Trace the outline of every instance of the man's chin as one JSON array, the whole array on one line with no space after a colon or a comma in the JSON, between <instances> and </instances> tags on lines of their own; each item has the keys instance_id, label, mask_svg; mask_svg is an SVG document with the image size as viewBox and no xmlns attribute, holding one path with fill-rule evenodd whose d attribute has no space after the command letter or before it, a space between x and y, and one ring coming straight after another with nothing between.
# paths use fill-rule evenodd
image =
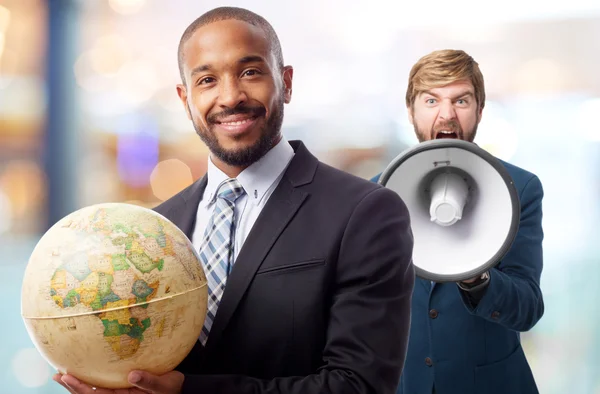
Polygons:
<instances>
[{"instance_id":1,"label":"man's chin","mask_svg":"<svg viewBox=\"0 0 600 394\"><path fill-rule=\"evenodd\" d=\"M260 143L260 139L255 137L251 135L244 135L223 139L219 138L218 145L219 150L229 155L242 154L247 151L252 150L258 149Z\"/></svg>"},{"instance_id":2,"label":"man's chin","mask_svg":"<svg viewBox=\"0 0 600 394\"><path fill-rule=\"evenodd\" d=\"M249 141L245 140L229 141L225 144L221 144L217 147L212 147L211 152L215 156L221 161L231 166L242 167L248 166L259 160L268 152L271 147L270 141L261 138L261 139Z\"/></svg>"}]
</instances>

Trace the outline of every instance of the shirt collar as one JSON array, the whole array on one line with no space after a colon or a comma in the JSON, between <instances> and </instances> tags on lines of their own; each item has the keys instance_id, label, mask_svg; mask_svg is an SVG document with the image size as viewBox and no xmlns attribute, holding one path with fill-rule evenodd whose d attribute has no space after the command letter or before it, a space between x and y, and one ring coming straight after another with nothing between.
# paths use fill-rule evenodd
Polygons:
<instances>
[{"instance_id":1,"label":"shirt collar","mask_svg":"<svg viewBox=\"0 0 600 394\"><path fill-rule=\"evenodd\" d=\"M260 159L248 167L239 174L237 179L240 183L248 195L249 201L256 205L260 203L266 193L285 170L294 155L294 150L284 137ZM207 170L208 181L201 204L207 206L212 203L219 186L229 177L214 165L209 154Z\"/></svg>"}]
</instances>

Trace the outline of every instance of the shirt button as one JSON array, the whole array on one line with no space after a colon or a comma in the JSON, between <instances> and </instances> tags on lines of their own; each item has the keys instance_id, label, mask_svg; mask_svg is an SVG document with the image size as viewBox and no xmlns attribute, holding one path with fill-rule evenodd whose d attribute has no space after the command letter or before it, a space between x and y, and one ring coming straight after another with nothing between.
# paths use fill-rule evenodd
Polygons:
<instances>
[{"instance_id":1,"label":"shirt button","mask_svg":"<svg viewBox=\"0 0 600 394\"><path fill-rule=\"evenodd\" d=\"M438 314L438 311L434 309L433 309L429 311L429 314L430 318L434 319L437 318Z\"/></svg>"},{"instance_id":2,"label":"shirt button","mask_svg":"<svg viewBox=\"0 0 600 394\"><path fill-rule=\"evenodd\" d=\"M432 366L433 364L432 360L430 359L432 358L426 357L425 360L425 364L428 366Z\"/></svg>"}]
</instances>

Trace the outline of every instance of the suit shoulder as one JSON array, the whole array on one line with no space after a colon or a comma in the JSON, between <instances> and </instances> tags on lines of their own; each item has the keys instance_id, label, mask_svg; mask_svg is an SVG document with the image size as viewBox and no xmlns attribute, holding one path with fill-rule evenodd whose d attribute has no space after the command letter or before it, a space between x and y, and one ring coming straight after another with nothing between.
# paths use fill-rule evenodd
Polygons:
<instances>
[{"instance_id":1,"label":"suit shoulder","mask_svg":"<svg viewBox=\"0 0 600 394\"><path fill-rule=\"evenodd\" d=\"M541 183L541 182L536 174L532 172L515 165L502 160L499 160L507 170L509 174L512 178L517 188L521 191L526 187L528 183L533 182Z\"/></svg>"},{"instance_id":2,"label":"suit shoulder","mask_svg":"<svg viewBox=\"0 0 600 394\"><path fill-rule=\"evenodd\" d=\"M520 167L516 165L500 159L498 159L508 171L512 177L520 177L524 178L529 179L537 175L534 174L534 173Z\"/></svg>"},{"instance_id":3,"label":"suit shoulder","mask_svg":"<svg viewBox=\"0 0 600 394\"><path fill-rule=\"evenodd\" d=\"M173 205L170 201L173 197L172 198L161 203L160 203L152 208L154 211L164 216L166 216L168 211L170 210Z\"/></svg>"},{"instance_id":4,"label":"suit shoulder","mask_svg":"<svg viewBox=\"0 0 600 394\"><path fill-rule=\"evenodd\" d=\"M321 182L330 182L338 186L342 190L364 190L365 194L371 192L377 189L383 188L383 186L369 180L359 177L355 175L333 167L320 161L319 165L314 179Z\"/></svg>"},{"instance_id":5,"label":"suit shoulder","mask_svg":"<svg viewBox=\"0 0 600 394\"><path fill-rule=\"evenodd\" d=\"M500 160L500 161L504 166L513 180L522 204L527 204L534 201L541 201L545 195L541 181L537 175L529 171L510 163Z\"/></svg>"},{"instance_id":6,"label":"suit shoulder","mask_svg":"<svg viewBox=\"0 0 600 394\"><path fill-rule=\"evenodd\" d=\"M403 212L405 206L403 201L399 195L390 189L371 181L343 171L328 165L320 162L313 181L312 188L313 192L319 194L322 201L332 201L339 208L340 204L352 209L356 208L365 200L374 201L385 206L399 206Z\"/></svg>"},{"instance_id":7,"label":"suit shoulder","mask_svg":"<svg viewBox=\"0 0 600 394\"><path fill-rule=\"evenodd\" d=\"M193 188L197 186L198 180L190 185L173 196L154 207L153 210L165 216L168 211L169 211L175 206L180 203L183 198L183 196L189 194Z\"/></svg>"}]
</instances>

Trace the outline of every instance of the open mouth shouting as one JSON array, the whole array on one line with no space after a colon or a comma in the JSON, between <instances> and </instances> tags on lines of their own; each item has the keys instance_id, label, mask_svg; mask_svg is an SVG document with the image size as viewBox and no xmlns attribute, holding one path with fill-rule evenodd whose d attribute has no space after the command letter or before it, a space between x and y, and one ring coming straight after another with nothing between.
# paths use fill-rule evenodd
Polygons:
<instances>
[{"instance_id":1,"label":"open mouth shouting","mask_svg":"<svg viewBox=\"0 0 600 394\"><path fill-rule=\"evenodd\" d=\"M435 133L435 139L458 139L459 137L458 133L454 131L448 130L441 130Z\"/></svg>"},{"instance_id":2,"label":"open mouth shouting","mask_svg":"<svg viewBox=\"0 0 600 394\"><path fill-rule=\"evenodd\" d=\"M457 121L451 120L439 124L433 128L433 139L460 139L463 135L462 130L460 125Z\"/></svg>"}]
</instances>

